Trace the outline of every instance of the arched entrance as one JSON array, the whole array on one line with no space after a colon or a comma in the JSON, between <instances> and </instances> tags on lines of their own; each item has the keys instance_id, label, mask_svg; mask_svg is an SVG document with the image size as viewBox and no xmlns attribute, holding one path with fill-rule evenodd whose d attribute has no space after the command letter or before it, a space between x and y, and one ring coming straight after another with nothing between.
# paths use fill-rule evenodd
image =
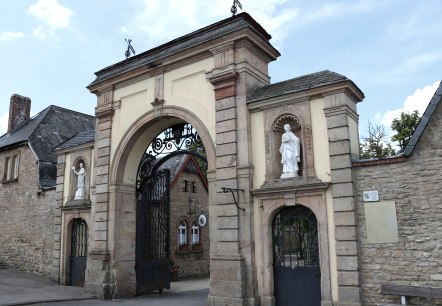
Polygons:
<instances>
[{"instance_id":1,"label":"arched entrance","mask_svg":"<svg viewBox=\"0 0 442 306\"><path fill-rule=\"evenodd\" d=\"M136 237L136 270L137 294L144 293L165 288L170 288L170 277L172 269L171 252L171 180L179 173L168 167L184 167L185 164L166 165L168 161L178 156L186 155L198 157L198 161L202 161L207 169L207 161L205 157L201 139L195 129L188 123L180 123L169 127L155 137L146 150L140 162L138 170L136 196L137 200ZM199 229L192 228L192 233L199 236ZM192 242L199 244L200 240L193 237ZM187 180L185 180L185 192L189 189ZM191 210L190 196L189 198L189 214ZM198 163L194 162L193 166L199 168ZM187 159L182 161L187 164ZM192 188L196 190L194 183Z\"/></svg>"},{"instance_id":2,"label":"arched entrance","mask_svg":"<svg viewBox=\"0 0 442 306\"><path fill-rule=\"evenodd\" d=\"M71 232L71 247L70 270L70 285L75 286L83 287L85 280L85 274L87 258L87 225L85 220L81 218L78 218L73 221Z\"/></svg>"},{"instance_id":3,"label":"arched entrance","mask_svg":"<svg viewBox=\"0 0 442 306\"><path fill-rule=\"evenodd\" d=\"M296 206L286 207L278 211L273 219L272 226L274 291L275 301L277 306L317 306L321 305L321 276L319 262L318 227L318 223L314 213L306 207L297 204Z\"/></svg>"}]
</instances>

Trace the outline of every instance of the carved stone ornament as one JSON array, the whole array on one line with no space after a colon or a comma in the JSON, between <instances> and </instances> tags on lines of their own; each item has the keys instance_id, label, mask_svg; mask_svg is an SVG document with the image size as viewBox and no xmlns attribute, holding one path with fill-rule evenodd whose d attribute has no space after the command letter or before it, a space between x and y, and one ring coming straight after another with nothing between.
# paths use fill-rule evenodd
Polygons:
<instances>
[{"instance_id":1,"label":"carved stone ornament","mask_svg":"<svg viewBox=\"0 0 442 306\"><path fill-rule=\"evenodd\" d=\"M281 133L281 134L285 132L284 126L285 124L289 124L293 133L301 130L301 123L299 118L298 117L291 114L283 114L276 119L272 127L273 132Z\"/></svg>"}]
</instances>

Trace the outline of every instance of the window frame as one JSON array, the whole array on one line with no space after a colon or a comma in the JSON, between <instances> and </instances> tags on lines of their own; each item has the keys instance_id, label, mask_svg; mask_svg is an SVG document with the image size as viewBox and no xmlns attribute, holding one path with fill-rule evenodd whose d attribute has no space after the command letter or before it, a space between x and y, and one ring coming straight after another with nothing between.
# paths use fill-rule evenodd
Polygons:
<instances>
[{"instance_id":1,"label":"window frame","mask_svg":"<svg viewBox=\"0 0 442 306\"><path fill-rule=\"evenodd\" d=\"M188 222L184 219L180 219L178 222L178 246L181 247L188 244L188 236L187 238L188 230ZM185 239L182 239L183 238Z\"/></svg>"},{"instance_id":2,"label":"window frame","mask_svg":"<svg viewBox=\"0 0 442 306\"><path fill-rule=\"evenodd\" d=\"M5 155L4 163L3 182L13 182L18 180L19 176L20 156L19 152L15 152L17 153L10 154L6 156Z\"/></svg>"},{"instance_id":3,"label":"window frame","mask_svg":"<svg viewBox=\"0 0 442 306\"><path fill-rule=\"evenodd\" d=\"M200 245L201 243L201 229L198 223L198 220L196 219L192 222L191 226L191 230L190 233L191 237L191 241L192 245ZM197 237L197 239L194 238Z\"/></svg>"}]
</instances>

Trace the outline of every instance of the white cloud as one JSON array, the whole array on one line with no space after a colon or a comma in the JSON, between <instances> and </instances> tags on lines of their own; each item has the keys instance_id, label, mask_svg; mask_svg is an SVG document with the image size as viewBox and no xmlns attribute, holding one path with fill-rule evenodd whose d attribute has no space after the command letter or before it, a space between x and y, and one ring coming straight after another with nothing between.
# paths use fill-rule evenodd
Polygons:
<instances>
[{"instance_id":1,"label":"white cloud","mask_svg":"<svg viewBox=\"0 0 442 306\"><path fill-rule=\"evenodd\" d=\"M393 110L389 110L382 114L378 112L374 118L384 125L390 128L392 120L399 117L401 112L406 112L410 113L414 111L414 110L418 110L421 116L423 114L430 101L438 87L441 81L437 81L433 84L420 89L415 90L415 91L412 95L408 96L401 107Z\"/></svg>"},{"instance_id":2,"label":"white cloud","mask_svg":"<svg viewBox=\"0 0 442 306\"><path fill-rule=\"evenodd\" d=\"M11 42L18 39L26 37L24 36L26 35L20 32L2 32L4 33L0 34L0 41L9 42Z\"/></svg>"},{"instance_id":3,"label":"white cloud","mask_svg":"<svg viewBox=\"0 0 442 306\"><path fill-rule=\"evenodd\" d=\"M70 18L73 14L73 11L59 4L57 0L38 0L35 4L30 6L27 13L35 17L39 20L43 22L53 30L70 27Z\"/></svg>"},{"instance_id":4,"label":"white cloud","mask_svg":"<svg viewBox=\"0 0 442 306\"><path fill-rule=\"evenodd\" d=\"M403 61L398 63L395 67L384 72L379 74L380 76L377 78L375 83L380 84L391 84L399 82L404 79L404 75L411 75L415 74L420 71L425 70L430 68L436 64L442 62L442 51L434 51L414 56Z\"/></svg>"},{"instance_id":5,"label":"white cloud","mask_svg":"<svg viewBox=\"0 0 442 306\"><path fill-rule=\"evenodd\" d=\"M223 0L206 1L190 0L186 1L176 0L138 0L137 3L136 13L127 24L120 28L120 31L124 33L140 33L146 36L150 45L167 42L169 40L206 26L212 23L231 16L230 10L232 2ZM244 10L254 17L273 36L272 42L275 43L282 41L288 31L287 24L294 21L299 11L291 1L287 0L257 0L253 1L249 0L242 0L241 2ZM237 13L241 13L240 8Z\"/></svg>"},{"instance_id":6,"label":"white cloud","mask_svg":"<svg viewBox=\"0 0 442 306\"><path fill-rule=\"evenodd\" d=\"M2 135L6 133L8 124L9 113L7 112L0 115L0 135Z\"/></svg>"},{"instance_id":7,"label":"white cloud","mask_svg":"<svg viewBox=\"0 0 442 306\"><path fill-rule=\"evenodd\" d=\"M41 39L45 39L48 37L58 40L59 38L56 33L57 30L66 28L70 28L71 16L75 13L71 10L58 3L58 0L38 0L35 4L30 6L28 9L28 13L44 24L38 26L34 28L32 33L36 38ZM71 29L77 36L81 40L85 39L79 32L71 28Z\"/></svg>"},{"instance_id":8,"label":"white cloud","mask_svg":"<svg viewBox=\"0 0 442 306\"><path fill-rule=\"evenodd\" d=\"M38 26L40 27L34 28L32 32L34 36L40 39L45 39L47 35L46 34L43 26Z\"/></svg>"}]
</instances>

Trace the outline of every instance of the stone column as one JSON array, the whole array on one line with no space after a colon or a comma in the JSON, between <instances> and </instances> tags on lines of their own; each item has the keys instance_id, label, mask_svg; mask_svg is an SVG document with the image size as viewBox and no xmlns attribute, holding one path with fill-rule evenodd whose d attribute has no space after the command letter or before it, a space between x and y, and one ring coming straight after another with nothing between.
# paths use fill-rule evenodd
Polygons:
<instances>
[{"instance_id":1,"label":"stone column","mask_svg":"<svg viewBox=\"0 0 442 306\"><path fill-rule=\"evenodd\" d=\"M333 202L336 246L338 280L338 291L339 301L338 305L354 306L361 305L360 292L360 277L358 261L358 243L356 221L356 210L354 198L355 194L352 180L351 159L350 132L349 120L357 120L357 115L355 111L355 103L347 96L343 93L339 93L332 96L325 97L326 103L325 114L327 123L329 142L329 148Z\"/></svg>"},{"instance_id":2,"label":"stone column","mask_svg":"<svg viewBox=\"0 0 442 306\"><path fill-rule=\"evenodd\" d=\"M113 87L108 87L96 92L98 99L96 111L97 123L96 129L94 170L95 175L93 185L95 185L95 202L92 203L91 214L90 234L92 238L89 246L85 287L87 291L91 292L101 298L110 299L115 289L114 281L111 277L110 269L109 234L109 186L110 158L112 119L114 111L112 106L113 98Z\"/></svg>"}]
</instances>

